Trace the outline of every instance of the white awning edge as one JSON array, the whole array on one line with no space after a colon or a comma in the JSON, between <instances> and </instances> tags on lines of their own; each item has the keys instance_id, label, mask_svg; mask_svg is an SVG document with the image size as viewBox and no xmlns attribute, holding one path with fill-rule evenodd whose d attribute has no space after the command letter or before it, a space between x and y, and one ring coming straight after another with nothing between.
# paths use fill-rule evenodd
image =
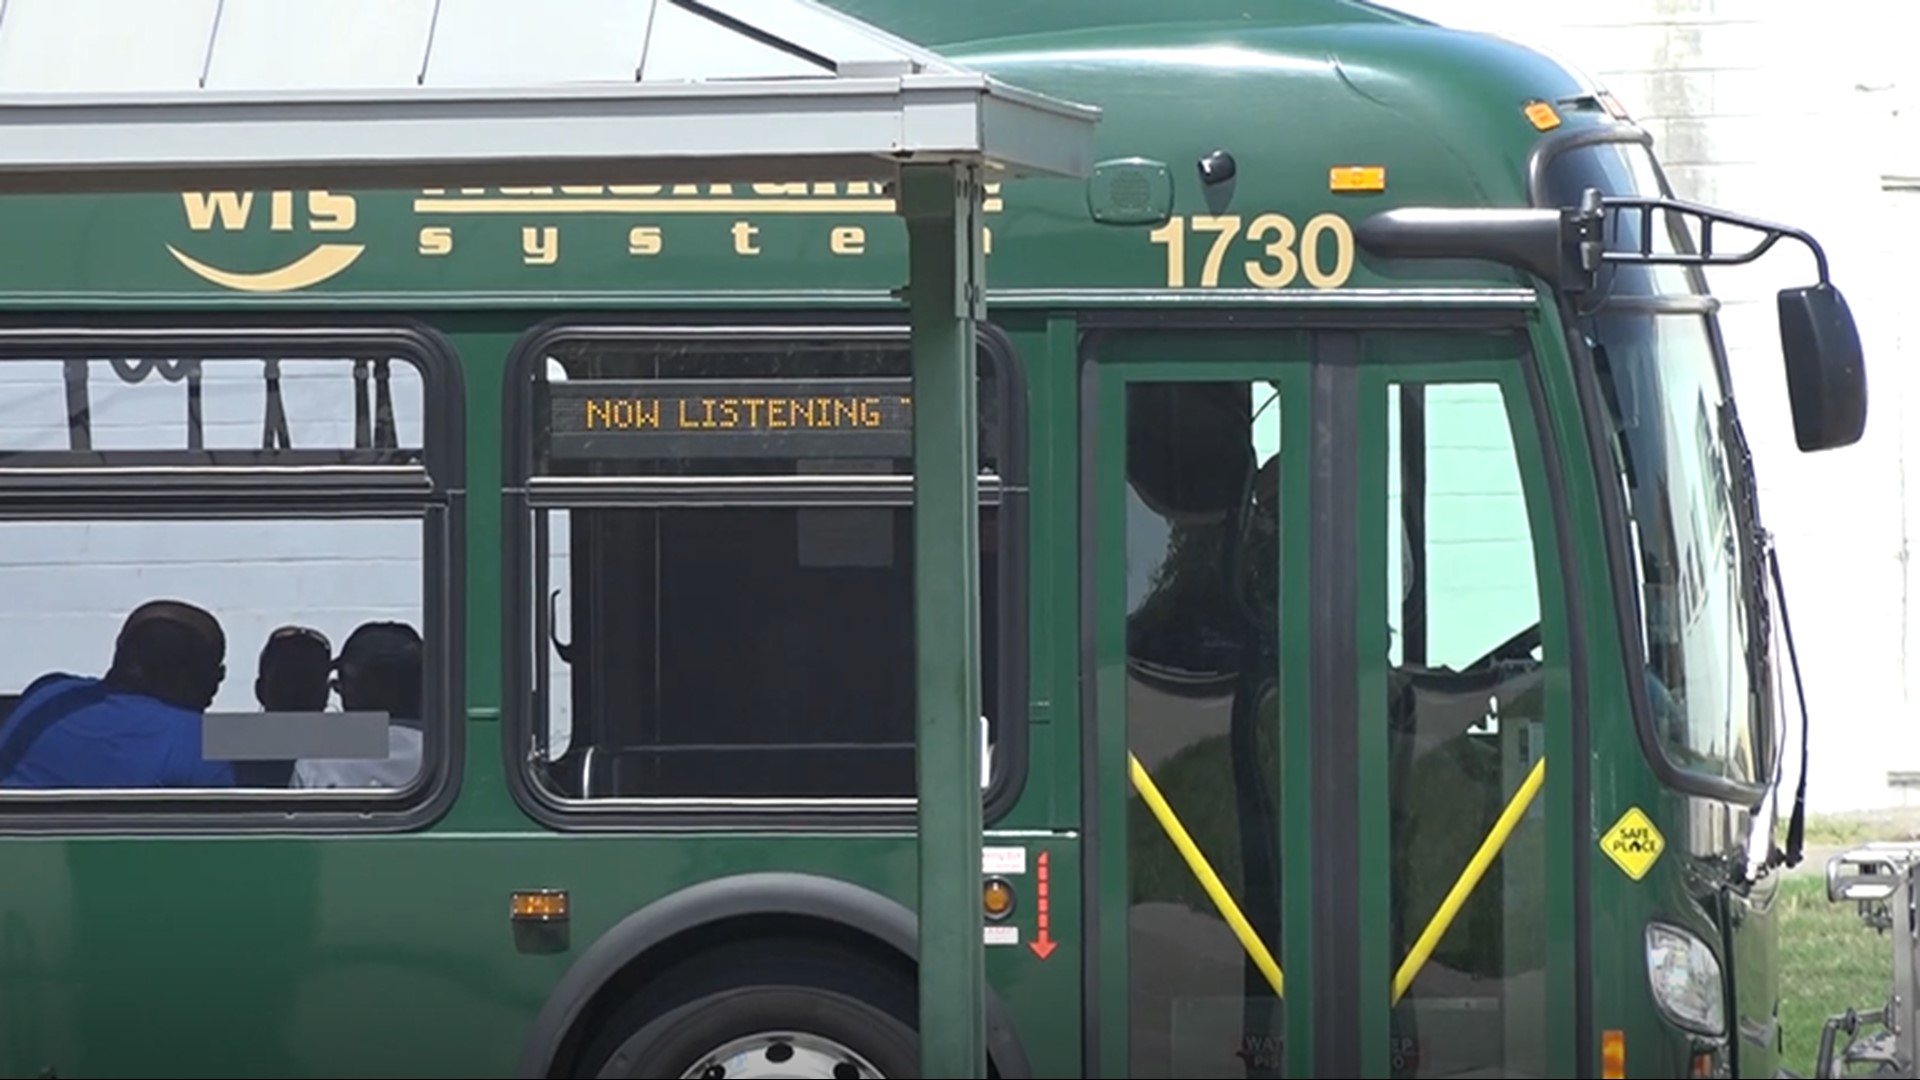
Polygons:
<instances>
[{"instance_id":1,"label":"white awning edge","mask_svg":"<svg viewBox=\"0 0 1920 1080\"><path fill-rule=\"evenodd\" d=\"M885 179L904 163L974 162L1004 176L1085 176L1091 169L1097 109L1014 89L984 75L966 72L872 79L772 80L706 83L565 85L487 89L212 91L138 95L73 92L0 95L0 191L15 193L142 190L232 184L308 186L346 181L361 187L527 183L632 183L744 178L821 179Z\"/></svg>"}]
</instances>

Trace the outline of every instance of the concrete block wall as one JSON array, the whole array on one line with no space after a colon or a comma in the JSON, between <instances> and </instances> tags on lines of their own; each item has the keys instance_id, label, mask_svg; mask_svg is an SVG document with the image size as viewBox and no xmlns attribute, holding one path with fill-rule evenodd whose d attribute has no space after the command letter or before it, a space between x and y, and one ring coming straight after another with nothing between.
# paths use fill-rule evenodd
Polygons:
<instances>
[{"instance_id":1,"label":"concrete block wall","mask_svg":"<svg viewBox=\"0 0 1920 1080\"><path fill-rule=\"evenodd\" d=\"M1394 7L1456 27L1499 33L1552 52L1603 81L1651 133L1679 196L1808 229L1826 246L1835 283L1847 294L1861 327L1872 390L1869 432L1862 444L1843 450L1803 456L1794 444L1772 302L1776 289L1813 280L1813 263L1798 245L1781 245L1756 265L1713 271L1709 282L1725 303L1723 321L1738 398L1761 478L1763 511L1781 550L1814 721L1810 801L1816 810L1862 809L1901 801L1886 774L1920 767L1920 582L1909 552L1920 516L1907 492L1920 441L1907 437L1910 370L1920 358L1920 337L1906 330L1920 244L1920 191L1888 191L1887 175L1920 176L1920 120L1914 116L1920 73L1911 45L1920 39L1920 5L1908 0L1839 0L1814 6L1778 0L1628 0L1601 6L1557 0L1389 0Z\"/></svg>"}]
</instances>

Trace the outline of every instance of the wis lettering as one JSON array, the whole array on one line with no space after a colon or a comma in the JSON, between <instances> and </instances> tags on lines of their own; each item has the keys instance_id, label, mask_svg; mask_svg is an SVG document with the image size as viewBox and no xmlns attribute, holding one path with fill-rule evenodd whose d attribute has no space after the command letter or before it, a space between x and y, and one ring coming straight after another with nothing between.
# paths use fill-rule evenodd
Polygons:
<instances>
[{"instance_id":1,"label":"wis lettering","mask_svg":"<svg viewBox=\"0 0 1920 1080\"><path fill-rule=\"evenodd\" d=\"M357 222L357 202L353 196L322 190L305 191L278 190L263 193L232 191L184 192L181 197L188 230L197 234L249 232L263 219L266 230L274 234L302 231L320 236L352 232ZM167 251L189 271L206 281L240 292L275 293L304 289L333 278L348 268L364 253L365 244L323 240L292 261L264 270L247 271L222 267L193 256L176 245L168 245Z\"/></svg>"}]
</instances>

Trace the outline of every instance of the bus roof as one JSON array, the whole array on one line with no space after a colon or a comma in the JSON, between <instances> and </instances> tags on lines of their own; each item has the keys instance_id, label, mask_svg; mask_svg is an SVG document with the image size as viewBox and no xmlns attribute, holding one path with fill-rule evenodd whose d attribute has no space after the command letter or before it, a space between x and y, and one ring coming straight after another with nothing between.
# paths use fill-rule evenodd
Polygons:
<instances>
[{"instance_id":1,"label":"bus roof","mask_svg":"<svg viewBox=\"0 0 1920 1080\"><path fill-rule=\"evenodd\" d=\"M1429 25L1428 21L1367 0L1102 0L1098 3L1022 0L975 0L967 5L904 4L894 0L826 0L831 6L916 41L944 49L959 44L1085 29L1104 30L1119 28L1214 22L1266 27L1335 24L1390 24Z\"/></svg>"},{"instance_id":2,"label":"bus roof","mask_svg":"<svg viewBox=\"0 0 1920 1080\"><path fill-rule=\"evenodd\" d=\"M1120 25L1006 35L1006 28L1067 23L1076 5L1036 5L1028 18L974 18L975 42L943 44L940 55L1034 91L1102 107L1096 155L1154 163L1171 194L1173 221L1107 228L1088 220L1106 179L1013 181L989 193L986 241L995 304L1029 298L1114 303L1146 293L1200 290L1250 300L1279 291L1309 300L1367 292L1526 286L1517 272L1488 263L1378 266L1353 248L1351 227L1373 212L1398 206L1522 206L1530 156L1543 140L1571 131L1621 126L1617 110L1594 82L1550 56L1502 38L1442 28L1348 0L1266 5L1206 0L1197 11L1218 21ZM760 184L552 185L434 188L402 192L266 191L0 201L0 228L43 254L39 262L0 267L0 305L225 304L241 301L470 306L887 304L904 271L904 231L878 185L769 176ZM902 35L940 29L907 0L836 0L836 6ZM1216 151L1232 158L1233 181L1205 184L1197 163ZM1379 189L1331 182L1339 169L1379 181ZM1111 18L1134 18L1153 6L1120 2Z\"/></svg>"}]
</instances>

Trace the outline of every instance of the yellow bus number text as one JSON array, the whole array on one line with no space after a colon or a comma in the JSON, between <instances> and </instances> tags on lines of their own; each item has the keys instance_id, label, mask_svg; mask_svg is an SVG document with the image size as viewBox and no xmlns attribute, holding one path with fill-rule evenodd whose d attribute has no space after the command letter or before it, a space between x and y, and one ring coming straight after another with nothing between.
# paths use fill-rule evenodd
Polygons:
<instances>
[{"instance_id":1,"label":"yellow bus number text","mask_svg":"<svg viewBox=\"0 0 1920 1080\"><path fill-rule=\"evenodd\" d=\"M1149 234L1151 242L1166 249L1166 287L1176 289L1187 287L1189 232L1209 240L1200 272L1200 288L1219 288L1223 269L1237 246L1254 245L1262 249L1259 255L1241 261L1245 281L1257 289L1283 289L1302 279L1314 289L1335 289L1345 285L1353 270L1355 246L1351 225L1341 216L1331 213L1316 214L1301 227L1283 213L1263 213L1246 222L1238 214L1176 216Z\"/></svg>"}]
</instances>

